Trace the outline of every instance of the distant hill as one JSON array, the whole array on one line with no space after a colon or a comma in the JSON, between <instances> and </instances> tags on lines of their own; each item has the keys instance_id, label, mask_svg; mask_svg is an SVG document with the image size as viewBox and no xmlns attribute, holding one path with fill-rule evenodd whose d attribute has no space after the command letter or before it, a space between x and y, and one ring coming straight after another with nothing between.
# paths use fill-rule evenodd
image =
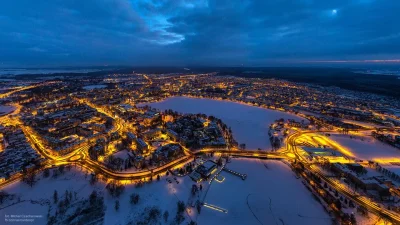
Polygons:
<instances>
[{"instance_id":1,"label":"distant hill","mask_svg":"<svg viewBox=\"0 0 400 225\"><path fill-rule=\"evenodd\" d=\"M54 76L61 76L76 77L83 76L95 78L114 73L131 73L134 71L137 73L151 73L155 74L170 73L198 73L217 72L222 76L233 76L253 78L270 78L283 79L296 82L301 82L326 86L335 86L349 90L360 91L396 97L400 97L400 81L399 76L372 74L368 74L360 72L354 72L350 69L336 68L316 68L294 67L121 67L117 68L108 68L93 72L83 73L68 73L46 74L34 74L18 75L18 79L31 79L35 77Z\"/></svg>"},{"instance_id":2,"label":"distant hill","mask_svg":"<svg viewBox=\"0 0 400 225\"><path fill-rule=\"evenodd\" d=\"M342 88L356 91L360 91L396 97L400 97L400 80L398 76L382 75L374 74L356 73L349 69L331 68L229 68L225 69L221 70L220 75L230 75L243 77L262 78L274 78L283 79L296 82L302 82L321 85L324 86L336 86Z\"/></svg>"}]
</instances>

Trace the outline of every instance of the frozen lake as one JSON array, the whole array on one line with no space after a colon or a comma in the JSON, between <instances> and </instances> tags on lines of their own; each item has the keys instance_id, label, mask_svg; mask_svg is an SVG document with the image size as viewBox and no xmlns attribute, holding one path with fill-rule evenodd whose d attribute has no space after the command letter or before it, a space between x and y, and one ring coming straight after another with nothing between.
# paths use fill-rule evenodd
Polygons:
<instances>
[{"instance_id":1,"label":"frozen lake","mask_svg":"<svg viewBox=\"0 0 400 225\"><path fill-rule=\"evenodd\" d=\"M249 225L266 224L292 224L303 225L314 224L325 225L332 224L331 219L320 203L316 201L309 190L302 184L300 179L296 179L293 173L289 167L280 161L251 159L233 159L226 167L237 172L248 175L246 180L241 180L240 178L226 172L219 174L226 178L222 183L213 182L207 194L205 201L207 203L228 210L228 213L223 213L204 207L197 220L198 224L208 224L210 220L215 224L221 224L238 225L245 224ZM268 169L263 165L267 163Z\"/></svg>"},{"instance_id":2,"label":"frozen lake","mask_svg":"<svg viewBox=\"0 0 400 225\"><path fill-rule=\"evenodd\" d=\"M244 143L246 144L246 148L250 150L256 150L257 148L266 149L271 149L268 133L269 125L279 118L290 119L294 119L301 121L303 118L287 113L279 111L270 110L233 102L208 99L204 99L184 97L172 97L163 101L146 104L152 107L162 110L171 109L183 113L203 113L207 115L212 115L220 119L232 129L234 137L238 142L239 144Z\"/></svg>"},{"instance_id":3,"label":"frozen lake","mask_svg":"<svg viewBox=\"0 0 400 225\"><path fill-rule=\"evenodd\" d=\"M108 87L105 85L87 85L89 86L84 86L83 89L88 90L98 89L102 89Z\"/></svg>"}]
</instances>

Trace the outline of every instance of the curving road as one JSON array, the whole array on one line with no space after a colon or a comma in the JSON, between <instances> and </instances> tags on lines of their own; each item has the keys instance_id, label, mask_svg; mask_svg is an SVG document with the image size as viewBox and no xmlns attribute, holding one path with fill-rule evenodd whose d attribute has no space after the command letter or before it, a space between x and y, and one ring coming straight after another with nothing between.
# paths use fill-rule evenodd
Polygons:
<instances>
[{"instance_id":1,"label":"curving road","mask_svg":"<svg viewBox=\"0 0 400 225\"><path fill-rule=\"evenodd\" d=\"M398 213L382 208L377 204L367 198L363 196L355 196L353 192L350 191L345 187L337 183L332 179L325 176L319 168L312 166L308 164L307 160L300 155L297 150L296 141L297 138L304 134L315 133L320 133L322 132L310 131L304 131L302 132L297 132L289 136L287 140L287 149L295 154L296 158L302 162L306 169L319 176L323 180L340 193L350 199L357 204L364 207L369 211L389 220L395 224L400 224L400 216ZM334 133L336 132L329 131L329 133Z\"/></svg>"}]
</instances>

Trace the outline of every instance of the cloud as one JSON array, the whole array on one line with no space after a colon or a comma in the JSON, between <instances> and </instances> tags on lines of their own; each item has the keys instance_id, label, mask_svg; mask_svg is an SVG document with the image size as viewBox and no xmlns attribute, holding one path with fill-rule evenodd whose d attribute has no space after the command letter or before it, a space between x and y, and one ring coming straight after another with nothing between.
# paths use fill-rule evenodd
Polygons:
<instances>
[{"instance_id":1,"label":"cloud","mask_svg":"<svg viewBox=\"0 0 400 225\"><path fill-rule=\"evenodd\" d=\"M38 52L47 52L47 50L37 47L30 47L32 48L28 48L29 51Z\"/></svg>"},{"instance_id":2,"label":"cloud","mask_svg":"<svg viewBox=\"0 0 400 225\"><path fill-rule=\"evenodd\" d=\"M51 63L62 65L81 63L85 64L170 65L262 65L279 61L303 61L321 59L340 60L344 59L371 58L375 55L400 58L400 29L396 25L400 20L400 2L387 0L342 0L328 1L306 0L128 0L87 0L83 1L63 0L44 1L14 0L0 3L0 61L14 64L31 65Z\"/></svg>"}]
</instances>

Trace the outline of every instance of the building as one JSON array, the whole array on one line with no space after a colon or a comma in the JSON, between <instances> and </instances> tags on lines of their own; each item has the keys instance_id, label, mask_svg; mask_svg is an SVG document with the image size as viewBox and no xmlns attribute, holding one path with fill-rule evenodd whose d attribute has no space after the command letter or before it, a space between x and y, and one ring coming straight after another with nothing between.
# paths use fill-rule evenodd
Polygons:
<instances>
[{"instance_id":1,"label":"building","mask_svg":"<svg viewBox=\"0 0 400 225\"><path fill-rule=\"evenodd\" d=\"M96 145L90 148L89 151L89 155L91 159L96 160L97 160L99 156L103 156L105 153L105 149L104 145L98 144L96 144Z\"/></svg>"},{"instance_id":2,"label":"building","mask_svg":"<svg viewBox=\"0 0 400 225\"><path fill-rule=\"evenodd\" d=\"M357 163L344 164L338 163L332 163L331 170L339 174L347 179L353 183L357 185L357 187L365 190L366 191L374 191L378 192L380 199L384 200L391 196L389 190L390 189L389 184L385 178L379 174L374 170L367 170L361 165Z\"/></svg>"},{"instance_id":3,"label":"building","mask_svg":"<svg viewBox=\"0 0 400 225\"><path fill-rule=\"evenodd\" d=\"M137 140L137 139L136 135L130 132L128 132L127 135L128 142L129 140L132 144L132 142Z\"/></svg>"},{"instance_id":4,"label":"building","mask_svg":"<svg viewBox=\"0 0 400 225\"><path fill-rule=\"evenodd\" d=\"M170 129L167 129L167 135L174 141L178 141L179 139L179 135L174 131Z\"/></svg>"},{"instance_id":5,"label":"building","mask_svg":"<svg viewBox=\"0 0 400 225\"><path fill-rule=\"evenodd\" d=\"M136 140L137 144L137 148L140 152L144 153L148 151L149 150L149 146L147 144L143 139L139 138Z\"/></svg>"},{"instance_id":6,"label":"building","mask_svg":"<svg viewBox=\"0 0 400 225\"><path fill-rule=\"evenodd\" d=\"M202 178L206 179L210 177L211 175L217 171L217 164L214 162L210 160L208 160L201 165L197 167L195 171L201 175L202 177Z\"/></svg>"}]
</instances>

